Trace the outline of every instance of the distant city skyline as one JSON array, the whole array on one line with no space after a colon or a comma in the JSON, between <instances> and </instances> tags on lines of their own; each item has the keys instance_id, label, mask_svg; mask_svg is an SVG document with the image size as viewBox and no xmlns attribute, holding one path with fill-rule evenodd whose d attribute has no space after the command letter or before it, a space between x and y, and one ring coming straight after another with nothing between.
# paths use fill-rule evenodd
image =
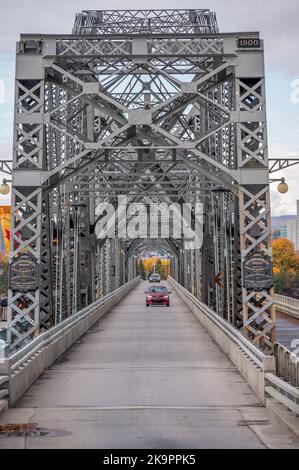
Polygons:
<instances>
[{"instance_id":1,"label":"distant city skyline","mask_svg":"<svg viewBox=\"0 0 299 470\"><path fill-rule=\"evenodd\" d=\"M299 199L296 202L297 209L297 213L294 215L287 215L279 217L273 217L272 220L276 223L272 223L272 228L273 234L276 234L275 238L279 237L287 239L293 243L296 251L299 251ZM279 231L279 234L275 233ZM280 224L279 222L280 219Z\"/></svg>"}]
</instances>

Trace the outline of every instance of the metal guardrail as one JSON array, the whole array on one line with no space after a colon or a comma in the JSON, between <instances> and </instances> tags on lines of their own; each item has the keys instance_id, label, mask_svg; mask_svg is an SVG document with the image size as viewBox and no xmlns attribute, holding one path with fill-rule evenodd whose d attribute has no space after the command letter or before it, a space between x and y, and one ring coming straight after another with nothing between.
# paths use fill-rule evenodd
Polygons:
<instances>
[{"instance_id":1,"label":"metal guardrail","mask_svg":"<svg viewBox=\"0 0 299 470\"><path fill-rule=\"evenodd\" d=\"M211 309L206 305L194 297L192 293L191 293L177 282L177 281L169 276L170 282L174 284L178 291L181 291L190 302L191 302L200 310L242 349L259 367L264 368L264 364L265 354L244 337L241 332L231 325L225 320L218 315Z\"/></svg>"},{"instance_id":2,"label":"metal guardrail","mask_svg":"<svg viewBox=\"0 0 299 470\"><path fill-rule=\"evenodd\" d=\"M297 299L290 297L278 294L274 294L274 298L275 304L278 310L291 316L295 318L299 319L299 299Z\"/></svg>"},{"instance_id":3,"label":"metal guardrail","mask_svg":"<svg viewBox=\"0 0 299 470\"><path fill-rule=\"evenodd\" d=\"M276 372L277 376L289 383L294 387L299 387L299 358L292 352L284 346L279 343L275 343L274 353L276 360Z\"/></svg>"},{"instance_id":4,"label":"metal guardrail","mask_svg":"<svg viewBox=\"0 0 299 470\"><path fill-rule=\"evenodd\" d=\"M277 400L299 416L299 359L294 352L291 351L279 343L275 343L274 349L274 353L276 361L276 376L272 374L266 374L266 380L268 383L265 388L265 393ZM299 300L291 297L275 294L274 297L275 303L277 310L299 320Z\"/></svg>"},{"instance_id":5,"label":"metal guardrail","mask_svg":"<svg viewBox=\"0 0 299 470\"><path fill-rule=\"evenodd\" d=\"M299 416L299 389L287 383L283 380L271 373L266 373L265 376L266 381L265 392L270 396L285 406Z\"/></svg>"},{"instance_id":6,"label":"metal guardrail","mask_svg":"<svg viewBox=\"0 0 299 470\"><path fill-rule=\"evenodd\" d=\"M31 356L51 342L62 336L66 331L83 321L97 309L119 295L129 290L133 283L137 284L139 278L135 278L117 289L107 294L107 295L58 324L36 338L16 352L9 356L8 360L12 371L19 367L31 357Z\"/></svg>"}]
</instances>

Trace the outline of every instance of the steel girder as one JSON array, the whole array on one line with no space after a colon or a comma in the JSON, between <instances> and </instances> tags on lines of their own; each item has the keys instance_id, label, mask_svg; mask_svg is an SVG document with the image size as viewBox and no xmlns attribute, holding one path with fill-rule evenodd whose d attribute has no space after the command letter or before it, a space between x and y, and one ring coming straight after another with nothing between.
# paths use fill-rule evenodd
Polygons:
<instances>
[{"instance_id":1,"label":"steel girder","mask_svg":"<svg viewBox=\"0 0 299 470\"><path fill-rule=\"evenodd\" d=\"M5 174L7 175L11 175L12 173L12 161L10 160L0 160L0 172Z\"/></svg>"},{"instance_id":2,"label":"steel girder","mask_svg":"<svg viewBox=\"0 0 299 470\"><path fill-rule=\"evenodd\" d=\"M275 158L269 159L270 174L271 173L272 173L286 169L299 164L299 158L291 158L285 157L287 158L279 158L281 159Z\"/></svg>"},{"instance_id":3,"label":"steel girder","mask_svg":"<svg viewBox=\"0 0 299 470\"><path fill-rule=\"evenodd\" d=\"M162 33L166 32L179 33L183 32L200 33L216 33L219 31L215 13L206 9L186 10L182 9L178 10L171 9L165 10L109 10L103 11L91 10L87 10L77 14L73 30L73 34L87 35L98 34L105 34L138 33Z\"/></svg>"},{"instance_id":4,"label":"steel girder","mask_svg":"<svg viewBox=\"0 0 299 470\"><path fill-rule=\"evenodd\" d=\"M181 241L167 241L172 255L172 273L198 297L216 309L218 313L241 329L255 344L268 351L272 350L275 327L271 290L258 291L244 289L243 266L246 256L258 249L271 257L271 239L263 49L244 50L238 49L238 38L243 37L259 38L257 33L220 34L213 22L199 34L199 18L209 18L208 13L176 10L161 13L121 12L86 13L77 18L73 36L23 35L18 46L17 60L12 219L11 264L24 252L35 258L40 272L39 290L24 293L14 291L9 293L10 339L13 349L48 327L120 284L136 273L136 263L132 241L96 240L97 204L105 201L117 205L117 195L126 195L129 202L151 202L155 196L162 202L202 202L204 207L203 248L186 253ZM143 21L147 30L135 28ZM228 193L216 193L220 185Z\"/></svg>"}]
</instances>

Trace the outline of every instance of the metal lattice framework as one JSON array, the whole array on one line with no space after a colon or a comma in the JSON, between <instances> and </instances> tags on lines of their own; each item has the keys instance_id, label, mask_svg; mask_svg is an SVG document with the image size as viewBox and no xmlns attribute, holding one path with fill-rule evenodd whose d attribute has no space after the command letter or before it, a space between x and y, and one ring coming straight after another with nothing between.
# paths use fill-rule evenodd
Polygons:
<instances>
[{"instance_id":1,"label":"metal lattice framework","mask_svg":"<svg viewBox=\"0 0 299 470\"><path fill-rule=\"evenodd\" d=\"M163 203L203 202L204 214L202 249L186 250L182 242L171 238L161 241L172 254L171 274L222 316L239 328L258 346L270 352L273 347L275 324L271 289L257 290L245 288L243 264L249 255L258 251L271 257L271 239L263 47L239 50L238 41L242 37L258 39L258 33L219 33L214 13L204 10L140 10L134 11L90 11L77 15L73 35L23 35L18 45L17 62L13 182L11 264L24 252L36 260L40 274L39 289L25 293L12 290L9 295L10 324L9 328L11 348L18 347L46 328L50 327L136 275L136 256L148 241L123 239L99 240L96 235L98 203L106 201L116 204L118 195L126 195L129 202L149 202L158 197Z\"/></svg>"},{"instance_id":2,"label":"metal lattice framework","mask_svg":"<svg viewBox=\"0 0 299 470\"><path fill-rule=\"evenodd\" d=\"M73 30L73 34L82 34L86 35L101 34L132 34L148 33L152 34L161 33L207 33L215 33L219 32L215 13L206 9L196 10L175 10L112 10L100 11L88 10L76 15L75 24Z\"/></svg>"}]
</instances>

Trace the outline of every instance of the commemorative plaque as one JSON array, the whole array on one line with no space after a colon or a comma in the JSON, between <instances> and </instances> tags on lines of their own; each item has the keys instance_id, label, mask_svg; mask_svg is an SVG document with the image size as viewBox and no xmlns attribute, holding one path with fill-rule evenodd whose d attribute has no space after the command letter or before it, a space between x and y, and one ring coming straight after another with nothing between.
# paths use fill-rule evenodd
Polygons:
<instances>
[{"instance_id":1,"label":"commemorative plaque","mask_svg":"<svg viewBox=\"0 0 299 470\"><path fill-rule=\"evenodd\" d=\"M261 252L254 252L248 256L245 260L243 267L244 281L244 287L247 289L252 289L260 291L273 287L273 268L271 259L267 256Z\"/></svg>"},{"instance_id":2,"label":"commemorative plaque","mask_svg":"<svg viewBox=\"0 0 299 470\"><path fill-rule=\"evenodd\" d=\"M239 38L238 41L238 48L253 49L257 48L261 48L261 40L258 38Z\"/></svg>"},{"instance_id":3,"label":"commemorative plaque","mask_svg":"<svg viewBox=\"0 0 299 470\"><path fill-rule=\"evenodd\" d=\"M14 260L10 266L9 286L12 291L16 291L24 293L36 290L39 284L39 272L38 265L36 259L32 256L25 254L21 254L18 258Z\"/></svg>"}]
</instances>

